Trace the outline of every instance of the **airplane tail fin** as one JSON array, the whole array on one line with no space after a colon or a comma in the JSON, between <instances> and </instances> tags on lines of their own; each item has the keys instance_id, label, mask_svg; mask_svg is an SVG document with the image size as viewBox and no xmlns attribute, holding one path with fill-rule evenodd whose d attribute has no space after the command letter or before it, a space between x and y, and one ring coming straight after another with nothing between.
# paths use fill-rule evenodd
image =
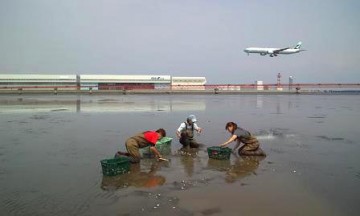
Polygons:
<instances>
[{"instance_id":1,"label":"airplane tail fin","mask_svg":"<svg viewBox=\"0 0 360 216\"><path fill-rule=\"evenodd\" d=\"M302 42L300 40L294 48L295 49L300 49L302 44Z\"/></svg>"}]
</instances>

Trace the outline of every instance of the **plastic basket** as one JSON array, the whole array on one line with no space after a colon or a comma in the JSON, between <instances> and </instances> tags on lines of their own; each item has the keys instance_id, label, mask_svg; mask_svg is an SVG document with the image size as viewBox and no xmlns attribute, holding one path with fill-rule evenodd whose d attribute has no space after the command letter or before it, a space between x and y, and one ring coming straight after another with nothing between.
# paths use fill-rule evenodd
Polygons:
<instances>
[{"instance_id":1,"label":"plastic basket","mask_svg":"<svg viewBox=\"0 0 360 216\"><path fill-rule=\"evenodd\" d=\"M209 158L221 160L226 160L230 159L230 157L232 150L229 148L228 147L224 148L218 146L214 146L212 147L208 147L207 149Z\"/></svg>"},{"instance_id":2,"label":"plastic basket","mask_svg":"<svg viewBox=\"0 0 360 216\"><path fill-rule=\"evenodd\" d=\"M117 157L119 158L106 159L99 161L101 162L102 170L103 175L109 176L113 176L126 173L129 172L130 168L130 162L129 158L125 157Z\"/></svg>"},{"instance_id":3,"label":"plastic basket","mask_svg":"<svg viewBox=\"0 0 360 216\"><path fill-rule=\"evenodd\" d=\"M171 153L171 143L173 138L167 137L163 137L162 139L157 142L155 146L157 149L161 154L165 154L166 155Z\"/></svg>"},{"instance_id":4,"label":"plastic basket","mask_svg":"<svg viewBox=\"0 0 360 216\"><path fill-rule=\"evenodd\" d=\"M160 141L159 139L155 146L158 151L163 155L167 155L171 153L171 143L173 138L169 137L163 137ZM154 157L153 153L150 151L150 147L149 146L141 149L140 150L141 154L142 152L143 157L145 157L149 158Z\"/></svg>"}]
</instances>

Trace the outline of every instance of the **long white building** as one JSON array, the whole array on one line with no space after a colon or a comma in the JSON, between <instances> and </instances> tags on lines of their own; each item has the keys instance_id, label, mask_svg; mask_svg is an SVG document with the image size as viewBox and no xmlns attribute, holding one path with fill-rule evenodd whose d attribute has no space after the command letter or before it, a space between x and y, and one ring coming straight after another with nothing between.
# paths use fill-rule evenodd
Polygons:
<instances>
[{"instance_id":1,"label":"long white building","mask_svg":"<svg viewBox=\"0 0 360 216\"><path fill-rule=\"evenodd\" d=\"M27 90L51 90L55 88L59 90L76 90L77 84L80 79L78 75L50 75L28 74L0 74L0 90L16 90L20 89Z\"/></svg>"},{"instance_id":2,"label":"long white building","mask_svg":"<svg viewBox=\"0 0 360 216\"><path fill-rule=\"evenodd\" d=\"M94 90L121 90L142 89L169 89L171 81L171 76L167 75L80 75L80 85L82 90L91 88Z\"/></svg>"},{"instance_id":3,"label":"long white building","mask_svg":"<svg viewBox=\"0 0 360 216\"><path fill-rule=\"evenodd\" d=\"M172 90L205 90L206 78L204 77L172 77L172 81L171 86L172 84Z\"/></svg>"},{"instance_id":4,"label":"long white building","mask_svg":"<svg viewBox=\"0 0 360 216\"><path fill-rule=\"evenodd\" d=\"M57 75L35 74L0 74L0 90L77 90L116 90L153 89L186 89L203 90L206 83L206 77L172 77L169 75L85 75L87 74L79 75Z\"/></svg>"}]
</instances>

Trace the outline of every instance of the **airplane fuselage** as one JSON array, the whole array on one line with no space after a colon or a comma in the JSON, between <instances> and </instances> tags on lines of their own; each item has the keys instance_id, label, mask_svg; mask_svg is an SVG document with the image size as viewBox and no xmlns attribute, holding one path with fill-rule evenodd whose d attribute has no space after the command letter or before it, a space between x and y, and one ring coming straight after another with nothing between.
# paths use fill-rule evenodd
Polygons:
<instances>
[{"instance_id":1,"label":"airplane fuselage","mask_svg":"<svg viewBox=\"0 0 360 216\"><path fill-rule=\"evenodd\" d=\"M271 57L277 56L279 54L293 54L298 53L305 50L300 49L302 43L300 41L295 47L291 48L292 47L278 48L273 48L255 47L251 47L244 49L244 53L245 51L248 55L251 53L257 53L263 56L268 55Z\"/></svg>"},{"instance_id":2,"label":"airplane fuselage","mask_svg":"<svg viewBox=\"0 0 360 216\"><path fill-rule=\"evenodd\" d=\"M266 48L254 47L250 47L248 48L247 48L243 51L249 54L250 53L259 53L261 55L269 55L286 54L292 54L300 52L300 49L288 49L277 52L273 52L280 49L278 48Z\"/></svg>"},{"instance_id":3,"label":"airplane fuselage","mask_svg":"<svg viewBox=\"0 0 360 216\"><path fill-rule=\"evenodd\" d=\"M257 53L265 55L268 54L273 54L275 50L279 50L281 48L263 48L255 47L245 48L244 52L249 53ZM291 49L282 50L284 51L279 51L278 54L292 54L300 52L300 49L295 49L289 48Z\"/></svg>"}]
</instances>

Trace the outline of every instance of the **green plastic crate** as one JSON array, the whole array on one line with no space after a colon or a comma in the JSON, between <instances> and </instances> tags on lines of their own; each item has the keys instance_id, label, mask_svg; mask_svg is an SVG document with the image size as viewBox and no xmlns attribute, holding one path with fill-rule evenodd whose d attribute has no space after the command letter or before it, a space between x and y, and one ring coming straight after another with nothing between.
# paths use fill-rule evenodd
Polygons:
<instances>
[{"instance_id":1,"label":"green plastic crate","mask_svg":"<svg viewBox=\"0 0 360 216\"><path fill-rule=\"evenodd\" d=\"M101 162L102 170L103 175L109 176L113 176L126 173L129 172L130 168L130 162L129 158L125 157L117 157L119 158L106 159L99 161Z\"/></svg>"},{"instance_id":2,"label":"green plastic crate","mask_svg":"<svg viewBox=\"0 0 360 216\"><path fill-rule=\"evenodd\" d=\"M163 137L163 138L157 141L156 145L166 145L164 144L170 145L172 141L173 138L169 137Z\"/></svg>"},{"instance_id":3,"label":"green plastic crate","mask_svg":"<svg viewBox=\"0 0 360 216\"><path fill-rule=\"evenodd\" d=\"M218 146L214 146L212 147L208 147L207 149L209 158L221 160L226 160L230 159L230 157L232 150L229 148L228 147L224 148Z\"/></svg>"},{"instance_id":4,"label":"green plastic crate","mask_svg":"<svg viewBox=\"0 0 360 216\"><path fill-rule=\"evenodd\" d=\"M163 155L167 155L171 153L171 143L173 138L169 137L163 137L162 139L157 142L155 146L158 151ZM142 152L143 157L149 158L154 157L153 153L150 150L150 146L140 149L141 154Z\"/></svg>"}]
</instances>

